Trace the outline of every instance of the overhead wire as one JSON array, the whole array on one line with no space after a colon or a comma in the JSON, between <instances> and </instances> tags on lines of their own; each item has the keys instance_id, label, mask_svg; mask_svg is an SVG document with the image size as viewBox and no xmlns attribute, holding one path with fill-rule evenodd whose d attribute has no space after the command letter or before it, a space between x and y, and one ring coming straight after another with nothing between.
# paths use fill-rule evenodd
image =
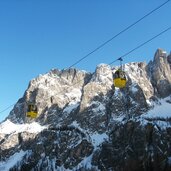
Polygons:
<instances>
[{"instance_id":1,"label":"overhead wire","mask_svg":"<svg viewBox=\"0 0 171 171\"><path fill-rule=\"evenodd\" d=\"M6 111L15 105L16 103L13 104L7 107L1 111L0 112L1 113L5 112Z\"/></svg>"},{"instance_id":2,"label":"overhead wire","mask_svg":"<svg viewBox=\"0 0 171 171\"><path fill-rule=\"evenodd\" d=\"M110 63L108 64L110 65L121 59L122 59L131 53L140 48L146 44L150 42L156 38L163 34L171 29L171 27L168 27L168 28L164 30L158 34L148 40L141 44L131 50L127 52L123 55L118 58Z\"/></svg>"},{"instance_id":3,"label":"overhead wire","mask_svg":"<svg viewBox=\"0 0 171 171\"><path fill-rule=\"evenodd\" d=\"M74 63L68 67L68 69L72 68L74 66L79 63L83 60L89 56L103 47L114 39L118 37L120 35L128 30L132 27L134 26L141 21L153 13L158 10L165 5L170 1L171 1L171 0L168 0L166 1L151 11L149 12L145 15L133 23L131 24L121 31L106 41L90 52L84 56ZM126 53L122 56L117 59L109 64L110 65L115 62L119 60L118 59L122 57L122 58L126 56L142 46L150 41L151 41L162 34L170 29L169 27L168 29L167 29L161 33L155 36L149 40L138 46L130 51ZM15 103L11 105L4 109L5 110L0 111L0 113L2 113L6 111L10 108L15 105Z\"/></svg>"},{"instance_id":4,"label":"overhead wire","mask_svg":"<svg viewBox=\"0 0 171 171\"><path fill-rule=\"evenodd\" d=\"M146 14L142 17L140 18L136 21L131 24L122 30L118 33L116 34L112 37L103 43L87 54L74 63L70 66L67 68L70 68L81 62L83 60L90 56L92 54L100 49L110 42L114 39L118 37L120 35L128 30L132 27L134 26L141 21L152 14L153 13L158 10L169 2L171 0L168 0L166 1L151 11Z\"/></svg>"},{"instance_id":5,"label":"overhead wire","mask_svg":"<svg viewBox=\"0 0 171 171\"><path fill-rule=\"evenodd\" d=\"M154 36L148 40L139 45L126 53L115 60L109 63L108 65L110 65L116 62L121 59L122 59L136 50L148 43L160 36L165 33L171 29L171 26L169 27L158 34ZM14 104L9 106L8 107L1 111L0 112L1 113L5 112L7 110L13 106L16 104ZM84 80L81 80L72 85L73 86L81 82L82 81ZM56 94L52 96L55 96L59 94L59 93ZM48 97L46 100L47 100L50 98ZM92 74L95 73L94 71ZM70 69L69 67L68 69Z\"/></svg>"}]
</instances>

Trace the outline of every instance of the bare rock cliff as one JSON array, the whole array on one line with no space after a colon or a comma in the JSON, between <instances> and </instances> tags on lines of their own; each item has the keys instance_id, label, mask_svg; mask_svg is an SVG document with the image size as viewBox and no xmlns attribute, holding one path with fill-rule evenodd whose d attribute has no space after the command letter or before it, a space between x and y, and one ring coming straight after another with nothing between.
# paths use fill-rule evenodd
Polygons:
<instances>
[{"instance_id":1,"label":"bare rock cliff","mask_svg":"<svg viewBox=\"0 0 171 171\"><path fill-rule=\"evenodd\" d=\"M144 62L132 62L124 66L127 78L127 86L123 89L119 89L113 86L113 80L112 75L118 67L114 67L104 64L98 65L94 73L87 72L71 68L72 69L61 70L55 69L30 81L29 85L23 96L16 104L4 122L0 124L0 171L7 167L4 163L7 163L18 155L21 159L12 166L9 171L19 170L24 171L28 170L37 171L43 170L48 171L54 170L61 171L66 170L71 171L83 170L92 171L105 170L125 171L134 170L167 171L171 170L171 155L170 151L171 147L171 123L170 125L171 117L169 114L171 107L171 58L163 49L158 49L155 54L154 60L147 64ZM26 107L28 102L36 103L38 108L38 117L35 119L30 119L26 117ZM154 115L161 111L159 109L164 103L165 111L164 116L153 116L149 114L152 110ZM36 133L32 127L37 125L41 128ZM9 131L9 126L18 128L19 129ZM6 130L5 125L8 125L8 129Z\"/></svg>"}]
</instances>

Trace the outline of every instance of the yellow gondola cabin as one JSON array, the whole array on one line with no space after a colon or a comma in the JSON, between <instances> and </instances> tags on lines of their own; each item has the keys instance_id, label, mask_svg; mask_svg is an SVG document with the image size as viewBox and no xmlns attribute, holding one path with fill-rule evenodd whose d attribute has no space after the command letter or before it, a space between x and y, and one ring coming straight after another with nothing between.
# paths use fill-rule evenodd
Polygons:
<instances>
[{"instance_id":1,"label":"yellow gondola cabin","mask_svg":"<svg viewBox=\"0 0 171 171\"><path fill-rule=\"evenodd\" d=\"M27 111L26 116L30 118L37 118L38 113L37 106L35 104L31 103L29 103L27 107Z\"/></svg>"},{"instance_id":2,"label":"yellow gondola cabin","mask_svg":"<svg viewBox=\"0 0 171 171\"><path fill-rule=\"evenodd\" d=\"M126 85L127 80L126 79L125 72L120 69L118 69L114 74L113 76L114 86L120 88L124 88Z\"/></svg>"}]
</instances>

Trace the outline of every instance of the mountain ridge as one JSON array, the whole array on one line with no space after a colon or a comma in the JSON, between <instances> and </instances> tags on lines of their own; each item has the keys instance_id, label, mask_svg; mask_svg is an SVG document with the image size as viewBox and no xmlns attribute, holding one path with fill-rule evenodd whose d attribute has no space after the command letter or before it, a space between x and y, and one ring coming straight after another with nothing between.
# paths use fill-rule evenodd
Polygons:
<instances>
[{"instance_id":1,"label":"mountain ridge","mask_svg":"<svg viewBox=\"0 0 171 171\"><path fill-rule=\"evenodd\" d=\"M112 74L118 68L103 64L98 65L94 73L82 71L72 68L64 70L55 69L30 81L28 88L25 92L23 97L18 101L4 123L1 123L0 127L1 161L5 161L17 153L18 155L21 153L22 158L11 167L10 170L79 170L136 170L146 170L150 169L155 170L167 170L171 169L169 162L171 157L169 150L171 145L162 145L171 142L171 129L170 122L171 115L169 108L171 109L171 68L170 57L163 49L158 49L154 56L154 60L147 64L144 62L133 62L124 65L125 71L127 75L127 86L123 89L114 88ZM26 118L26 104L30 101L36 103L38 107L38 117L34 120ZM11 123L15 124L22 125L19 129L25 130L5 133L2 128L3 124L7 124L6 129ZM35 122L41 126L38 132L32 132L26 131L30 128L23 125L27 124L31 124ZM156 107L164 105L169 114L154 116L157 112ZM0 168L6 166L0 161ZM153 111L153 117L147 113Z\"/></svg>"}]
</instances>

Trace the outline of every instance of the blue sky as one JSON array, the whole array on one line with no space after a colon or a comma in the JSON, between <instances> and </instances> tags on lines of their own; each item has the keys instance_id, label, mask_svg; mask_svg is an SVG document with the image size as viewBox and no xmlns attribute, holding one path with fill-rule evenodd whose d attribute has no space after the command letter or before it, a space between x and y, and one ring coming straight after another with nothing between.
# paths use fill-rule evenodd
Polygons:
<instances>
[{"instance_id":1,"label":"blue sky","mask_svg":"<svg viewBox=\"0 0 171 171\"><path fill-rule=\"evenodd\" d=\"M30 80L40 74L46 73L52 68L57 68L61 69L66 68L107 40L164 2L164 0L143 0L139 1L135 0L107 0L59 0L0 0L0 57L1 61L0 74L1 80L0 89L1 93L0 100L0 111L12 104L17 102L18 99L23 96ZM132 28L115 39L104 47L75 66L76 68L94 72L96 66L100 63L109 63L157 34L171 25L171 16L170 12L171 6L171 1L169 3ZM169 53L171 49L171 30L133 53L126 57L124 62L144 61L148 62L153 59L154 54L157 48L163 48ZM10 110L0 114L0 121L7 116ZM114 65L118 65L116 62Z\"/></svg>"}]
</instances>

